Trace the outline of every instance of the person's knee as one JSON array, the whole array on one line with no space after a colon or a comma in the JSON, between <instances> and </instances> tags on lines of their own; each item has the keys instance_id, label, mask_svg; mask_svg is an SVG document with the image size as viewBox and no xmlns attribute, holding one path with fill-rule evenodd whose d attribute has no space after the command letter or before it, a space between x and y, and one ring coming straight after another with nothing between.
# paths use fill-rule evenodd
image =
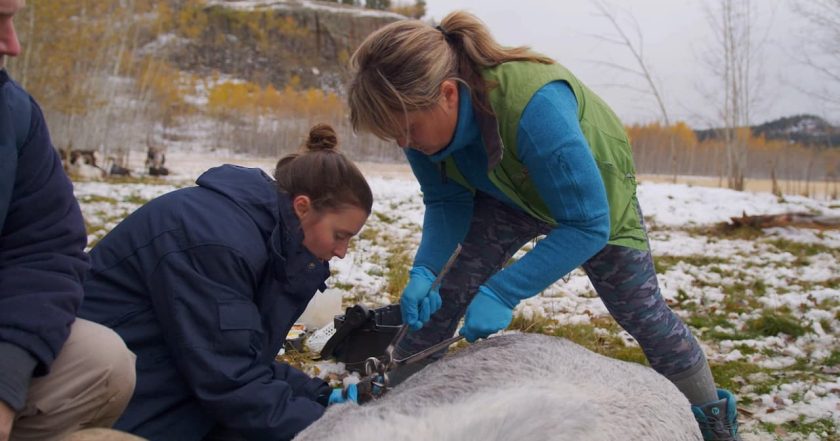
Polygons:
<instances>
[{"instance_id":1,"label":"person's knee","mask_svg":"<svg viewBox=\"0 0 840 441\"><path fill-rule=\"evenodd\" d=\"M119 406L121 412L133 394L134 388L136 383L135 356L126 346L122 339L115 333L111 331L112 336L107 339L109 345L104 356L99 356L100 365L100 369L104 369L109 377L108 386L109 395L113 396L112 400L115 406Z\"/></svg>"},{"instance_id":2,"label":"person's knee","mask_svg":"<svg viewBox=\"0 0 840 441\"><path fill-rule=\"evenodd\" d=\"M68 338L46 376L33 378L25 407L18 415L13 428L12 438L24 440L53 440L80 429L92 427L110 427L123 413L133 393L135 382L134 355L115 332L105 327L85 320L77 319L73 324Z\"/></svg>"},{"instance_id":3,"label":"person's knee","mask_svg":"<svg viewBox=\"0 0 840 441\"><path fill-rule=\"evenodd\" d=\"M142 441L146 439L131 434L115 430L99 428L95 428L91 429L86 429L74 432L60 441Z\"/></svg>"},{"instance_id":4,"label":"person's knee","mask_svg":"<svg viewBox=\"0 0 840 441\"><path fill-rule=\"evenodd\" d=\"M136 379L135 362L135 356L126 346L121 337L111 329L85 320L78 320L73 328L80 328L79 336L84 341L77 346L76 350L83 353L75 355L84 358L84 371L96 374L93 378L101 380L105 388L104 393L99 397L102 402L102 407L98 413L101 419L105 420L101 425L109 426L116 420L125 408L133 393Z\"/></svg>"}]
</instances>

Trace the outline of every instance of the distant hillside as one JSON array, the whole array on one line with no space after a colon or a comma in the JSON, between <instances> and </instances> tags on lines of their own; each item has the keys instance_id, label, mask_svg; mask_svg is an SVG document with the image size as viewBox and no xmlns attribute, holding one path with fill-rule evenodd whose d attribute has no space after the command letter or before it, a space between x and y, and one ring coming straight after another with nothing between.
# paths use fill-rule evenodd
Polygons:
<instances>
[{"instance_id":1,"label":"distant hillside","mask_svg":"<svg viewBox=\"0 0 840 441\"><path fill-rule=\"evenodd\" d=\"M753 136L763 136L768 140L780 140L800 143L807 146L840 147L840 128L832 125L822 118L812 115L797 115L781 118L755 126L750 126ZM695 131L699 141L718 138L720 132L720 128Z\"/></svg>"},{"instance_id":2,"label":"distant hillside","mask_svg":"<svg viewBox=\"0 0 840 441\"><path fill-rule=\"evenodd\" d=\"M98 0L90 3L76 0L30 0L15 19L21 41L27 42L25 55L7 60L8 71L38 100L47 118L54 144L63 149L98 150L103 157L154 148L195 149L227 149L258 154L278 155L295 149L314 122L331 122L338 132L346 152L362 157L389 158L401 152L370 135L355 135L349 125L342 93L349 76L348 61L355 48L376 29L406 16L393 12L312 0ZM409 9L394 9L412 16L421 15L422 0Z\"/></svg>"},{"instance_id":3,"label":"distant hillside","mask_svg":"<svg viewBox=\"0 0 840 441\"><path fill-rule=\"evenodd\" d=\"M165 58L180 69L203 76L216 72L262 85L271 84L279 88L293 81L300 87L340 92L346 77L346 68L350 55L366 36L379 27L404 17L395 13L368 9L335 3L304 0L270 0L240 1L210 0L205 3L188 1L176 6L171 28L151 44L156 56Z\"/></svg>"}]
</instances>

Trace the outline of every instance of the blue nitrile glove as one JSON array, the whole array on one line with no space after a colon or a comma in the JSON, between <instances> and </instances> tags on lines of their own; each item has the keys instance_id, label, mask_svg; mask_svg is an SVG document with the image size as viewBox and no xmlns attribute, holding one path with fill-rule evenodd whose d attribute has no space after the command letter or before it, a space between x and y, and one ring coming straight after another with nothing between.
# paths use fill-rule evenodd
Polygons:
<instances>
[{"instance_id":1,"label":"blue nitrile glove","mask_svg":"<svg viewBox=\"0 0 840 441\"><path fill-rule=\"evenodd\" d=\"M412 268L409 273L410 277L409 281L401 296L400 303L403 323L409 325L410 329L415 331L420 329L429 319L431 315L441 307L442 301L438 289L431 291L431 287L435 279L435 275L425 266L418 266Z\"/></svg>"},{"instance_id":2,"label":"blue nitrile glove","mask_svg":"<svg viewBox=\"0 0 840 441\"><path fill-rule=\"evenodd\" d=\"M466 310L464 326L460 329L459 334L465 337L467 341L471 343L480 338L485 338L491 334L507 328L512 319L513 311L519 300L511 301L505 297L501 296L485 285L482 285Z\"/></svg>"},{"instance_id":3,"label":"blue nitrile glove","mask_svg":"<svg viewBox=\"0 0 840 441\"><path fill-rule=\"evenodd\" d=\"M358 404L358 392L356 384L349 384L345 389L339 388L333 389L331 393L328 401L328 405L340 404L348 402L352 402Z\"/></svg>"}]
</instances>

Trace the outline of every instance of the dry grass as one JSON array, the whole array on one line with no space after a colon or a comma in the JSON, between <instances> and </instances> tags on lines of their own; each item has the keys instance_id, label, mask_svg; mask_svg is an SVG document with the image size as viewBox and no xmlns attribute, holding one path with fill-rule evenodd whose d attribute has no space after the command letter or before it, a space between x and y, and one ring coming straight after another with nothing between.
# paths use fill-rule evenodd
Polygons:
<instances>
[{"instance_id":1,"label":"dry grass","mask_svg":"<svg viewBox=\"0 0 840 441\"><path fill-rule=\"evenodd\" d=\"M823 199L836 198L837 192L840 191L840 184L827 182L813 182L806 188L805 181L778 180L778 185L783 194L792 195L806 195L819 199ZM677 176L677 183L693 186L726 188L726 179L721 179L717 177L701 176ZM746 179L745 184L747 191L772 193L773 188L772 181L769 179ZM672 183L672 176L660 175L652 175L642 174L637 177L638 182L663 183Z\"/></svg>"}]
</instances>

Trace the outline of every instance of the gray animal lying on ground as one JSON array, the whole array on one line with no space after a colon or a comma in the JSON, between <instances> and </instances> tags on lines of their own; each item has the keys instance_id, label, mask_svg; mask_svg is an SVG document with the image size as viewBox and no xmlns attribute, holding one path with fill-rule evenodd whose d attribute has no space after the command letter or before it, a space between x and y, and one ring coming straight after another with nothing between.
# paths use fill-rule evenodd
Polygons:
<instances>
[{"instance_id":1,"label":"gray animal lying on ground","mask_svg":"<svg viewBox=\"0 0 840 441\"><path fill-rule=\"evenodd\" d=\"M394 440L404 441L423 440L480 441L523 440L628 441L637 440L698 441L702 438L687 400L672 383L648 367L604 357L564 339L535 334L510 334L479 342L420 371L380 399L364 405L347 404L331 406L322 418L297 436L294 441L309 441L335 439L347 441Z\"/></svg>"}]
</instances>

